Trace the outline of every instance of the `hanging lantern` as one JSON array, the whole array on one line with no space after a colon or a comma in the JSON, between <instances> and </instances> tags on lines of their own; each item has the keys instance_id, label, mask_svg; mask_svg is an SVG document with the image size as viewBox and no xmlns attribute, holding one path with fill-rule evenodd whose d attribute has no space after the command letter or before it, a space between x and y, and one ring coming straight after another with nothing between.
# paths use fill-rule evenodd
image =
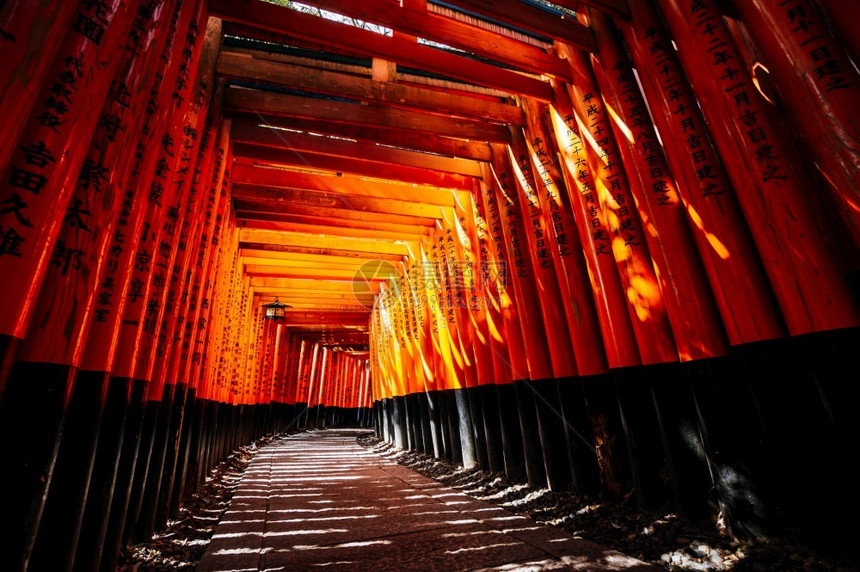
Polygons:
<instances>
[{"instance_id":1,"label":"hanging lantern","mask_svg":"<svg viewBox=\"0 0 860 572\"><path fill-rule=\"evenodd\" d=\"M269 304L264 304L263 307L265 311L264 317L269 320L282 321L285 319L285 309L291 306L280 303L278 297L276 297L274 302Z\"/></svg>"}]
</instances>

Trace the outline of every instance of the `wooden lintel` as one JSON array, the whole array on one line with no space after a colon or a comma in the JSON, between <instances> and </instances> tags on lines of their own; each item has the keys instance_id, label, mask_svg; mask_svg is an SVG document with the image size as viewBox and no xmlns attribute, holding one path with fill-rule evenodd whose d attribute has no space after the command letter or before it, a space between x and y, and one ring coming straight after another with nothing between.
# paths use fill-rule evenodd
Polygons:
<instances>
[{"instance_id":1,"label":"wooden lintel","mask_svg":"<svg viewBox=\"0 0 860 572\"><path fill-rule=\"evenodd\" d=\"M413 217L432 218L442 219L442 209L437 205L431 205L393 199L385 199L334 192L313 191L285 188L247 187L243 185L236 185L233 190L233 196L235 200L247 200L266 201L278 203L296 203L320 207L348 209L357 212L365 212L388 213Z\"/></svg>"},{"instance_id":2,"label":"wooden lintel","mask_svg":"<svg viewBox=\"0 0 860 572\"><path fill-rule=\"evenodd\" d=\"M415 232L389 231L364 229L327 225L316 225L287 222L244 219L237 213L236 218L238 228L253 228L267 230L276 230L290 232L315 233L326 235L359 238L380 238L394 240L420 240L430 234L425 227L415 227Z\"/></svg>"},{"instance_id":3,"label":"wooden lintel","mask_svg":"<svg viewBox=\"0 0 860 572\"><path fill-rule=\"evenodd\" d=\"M426 225L406 224L366 221L303 215L291 213L234 210L237 221L247 221L249 226L258 223L268 222L309 226L313 225L322 228L343 228L345 233L354 230L360 230L368 232L399 233L400 236L408 236L415 235L428 236L435 225Z\"/></svg>"},{"instance_id":4,"label":"wooden lintel","mask_svg":"<svg viewBox=\"0 0 860 572\"><path fill-rule=\"evenodd\" d=\"M343 237L333 237L243 228L238 231L240 243L261 243L278 245L343 250L355 252L390 254L405 256L408 252L405 242L398 242L385 240L355 239Z\"/></svg>"},{"instance_id":5,"label":"wooden lintel","mask_svg":"<svg viewBox=\"0 0 860 572\"><path fill-rule=\"evenodd\" d=\"M518 106L489 99L452 94L438 89L431 89L388 82L381 82L353 74L312 68L268 60L268 53L254 54L231 52L221 52L216 69L218 74L228 78L259 82L277 86L288 87L318 93L380 102L397 107L422 110L440 114L519 125L525 125L524 111Z\"/></svg>"},{"instance_id":6,"label":"wooden lintel","mask_svg":"<svg viewBox=\"0 0 860 572\"><path fill-rule=\"evenodd\" d=\"M432 228L436 226L437 218L426 218L367 211L357 211L346 208L324 207L298 203L282 203L249 199L238 200L234 199L234 208L238 211L255 211L261 213L286 214L321 218L330 220L329 224L333 224L339 221L353 221L370 225L377 223L387 223L422 226Z\"/></svg>"},{"instance_id":7,"label":"wooden lintel","mask_svg":"<svg viewBox=\"0 0 860 572\"><path fill-rule=\"evenodd\" d=\"M339 101L241 88L231 86L226 89L221 103L225 109L256 114L256 123L266 124L269 116L280 117L299 117L307 119L366 125L384 128L407 130L458 138L494 142L510 142L510 136L506 126L468 119L446 117L374 104L363 105L356 102Z\"/></svg>"},{"instance_id":8,"label":"wooden lintel","mask_svg":"<svg viewBox=\"0 0 860 572\"><path fill-rule=\"evenodd\" d=\"M596 41L593 32L587 27L577 22L575 18L556 16L544 10L534 7L522 2L514 2L503 0L448 0L453 4L459 7L504 23L528 30L552 39L562 41L588 51L594 51L596 47Z\"/></svg>"},{"instance_id":9,"label":"wooden lintel","mask_svg":"<svg viewBox=\"0 0 860 572\"><path fill-rule=\"evenodd\" d=\"M231 140L237 143L242 142L261 146L300 152L309 152L326 155L428 169L475 177L479 177L481 172L480 165L476 162L463 159L445 157L424 153L381 146L373 143L349 141L344 139L282 130L254 125L247 122L238 122L231 127Z\"/></svg>"},{"instance_id":10,"label":"wooden lintel","mask_svg":"<svg viewBox=\"0 0 860 572\"><path fill-rule=\"evenodd\" d=\"M237 161L244 159L249 163L255 163L267 165L283 165L335 173L348 173L380 179L431 185L439 187L469 190L473 188L474 178L469 176L416 167L405 166L344 157L336 157L313 152L260 146L247 143L235 143L233 147L233 156Z\"/></svg>"},{"instance_id":11,"label":"wooden lintel","mask_svg":"<svg viewBox=\"0 0 860 572\"><path fill-rule=\"evenodd\" d=\"M389 199L396 199L445 206L455 206L454 194L448 190L426 185L408 184L393 182L383 182L348 176L330 176L237 164L232 168L231 177L232 183L277 188L287 188L329 192Z\"/></svg>"},{"instance_id":12,"label":"wooden lintel","mask_svg":"<svg viewBox=\"0 0 860 572\"><path fill-rule=\"evenodd\" d=\"M473 60L401 38L385 36L258 0L209 0L209 15L290 36L308 39L374 57L380 57L420 69L538 99L547 102L552 101L552 91L548 83L536 78ZM567 64L541 50L547 63L540 66L534 64L539 58L521 57L518 63L523 69L542 68L538 72L554 75L564 73ZM497 41L486 47L498 51ZM521 44L520 54L525 54L527 45ZM560 70L553 74L547 69L552 67ZM557 75L563 79L571 79L569 73L567 77Z\"/></svg>"},{"instance_id":13,"label":"wooden lintel","mask_svg":"<svg viewBox=\"0 0 860 572\"><path fill-rule=\"evenodd\" d=\"M470 140L436 134L429 138L425 132L407 130L403 128L393 128L297 117L274 116L270 115L265 118L265 124L270 127L280 128L335 136L377 143L394 147L485 162L491 160L489 147L485 140ZM248 122L256 125L262 123L260 116L255 113L233 111L229 114L236 121ZM495 135L504 138L509 142L511 134L506 130Z\"/></svg>"},{"instance_id":14,"label":"wooden lintel","mask_svg":"<svg viewBox=\"0 0 860 572\"><path fill-rule=\"evenodd\" d=\"M420 8L396 4L386 0L307 0L307 4L323 9L391 28L396 31L427 39L524 70L565 79L570 72L557 65L558 61L537 46L522 42L500 33L428 11L426 7ZM592 51L596 45L592 36L584 36L574 45L583 50ZM566 41L574 42L572 38Z\"/></svg>"},{"instance_id":15,"label":"wooden lintel","mask_svg":"<svg viewBox=\"0 0 860 572\"><path fill-rule=\"evenodd\" d=\"M370 258L392 262L402 262L403 255L377 253L370 253L366 251L360 251L340 249L327 248L312 246L300 246L266 243L240 242L239 247L257 250L265 250L277 252L312 254L330 256L352 257L359 258Z\"/></svg>"}]
</instances>

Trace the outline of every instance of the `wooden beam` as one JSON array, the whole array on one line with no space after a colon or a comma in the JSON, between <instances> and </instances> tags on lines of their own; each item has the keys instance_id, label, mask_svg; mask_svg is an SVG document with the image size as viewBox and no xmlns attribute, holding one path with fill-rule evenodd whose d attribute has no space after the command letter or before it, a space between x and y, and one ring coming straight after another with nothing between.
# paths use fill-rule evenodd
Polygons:
<instances>
[{"instance_id":1,"label":"wooden beam","mask_svg":"<svg viewBox=\"0 0 860 572\"><path fill-rule=\"evenodd\" d=\"M403 38L385 36L257 0L209 0L209 15L274 32L311 40L375 57L379 57L412 67L534 98L546 102L552 101L552 91L549 85L541 80L409 41ZM570 81L569 65L554 56L550 56L544 52L544 58L531 58L523 55L528 52L527 45L520 43L521 61L517 64L525 69L540 68L539 72L553 75ZM543 59L545 63L539 66L531 63ZM499 42L492 42L490 52ZM387 5L384 10L392 9L392 5ZM561 75L567 70L567 76Z\"/></svg>"},{"instance_id":2,"label":"wooden beam","mask_svg":"<svg viewBox=\"0 0 860 572\"><path fill-rule=\"evenodd\" d=\"M333 121L295 117L278 117L270 115L264 119L267 126L342 137L441 155L487 162L491 159L489 145L483 140L466 140L434 134L431 138L426 133L397 128L390 128L352 123L341 123ZM230 112L235 122L241 121L256 124L263 123L258 113ZM505 137L510 141L510 132L500 132L496 135Z\"/></svg>"},{"instance_id":3,"label":"wooden beam","mask_svg":"<svg viewBox=\"0 0 860 572\"><path fill-rule=\"evenodd\" d=\"M444 91L387 82L379 82L367 77L288 64L269 60L267 53L253 54L221 51L215 71L224 77L299 89L306 91L368 101L378 101L397 107L422 110L437 114L492 121L522 126L525 122L523 111L518 106L482 98L451 94Z\"/></svg>"},{"instance_id":4,"label":"wooden beam","mask_svg":"<svg viewBox=\"0 0 860 572\"><path fill-rule=\"evenodd\" d=\"M284 289L291 290L307 290L316 292L320 292L344 294L352 294L355 290L355 284L345 281L317 280L307 280L276 278L254 278L254 283L251 288L252 292L263 293L268 288ZM364 281L363 283L370 287L374 287L376 283ZM368 293L369 289L361 289L359 293Z\"/></svg>"},{"instance_id":5,"label":"wooden beam","mask_svg":"<svg viewBox=\"0 0 860 572\"><path fill-rule=\"evenodd\" d=\"M385 199L332 192L323 192L284 188L276 189L261 187L247 187L243 185L234 185L232 197L236 200L246 200L265 201L280 203L302 204L312 206L347 209L361 213L366 212L387 213L404 216L441 219L443 214L440 206L393 199Z\"/></svg>"},{"instance_id":6,"label":"wooden beam","mask_svg":"<svg viewBox=\"0 0 860 572\"><path fill-rule=\"evenodd\" d=\"M341 228L346 232L361 230L370 233L377 232L398 234L400 236L408 236L412 235L429 236L431 227L427 226L411 225L365 221L353 221L349 220L282 213L261 212L247 211L234 211L236 220L243 223L248 222L247 227L259 223L270 222L274 224L295 224L307 226L315 226L327 228Z\"/></svg>"},{"instance_id":7,"label":"wooden beam","mask_svg":"<svg viewBox=\"0 0 860 572\"><path fill-rule=\"evenodd\" d=\"M328 248L309 246L300 246L264 243L244 242L246 243L240 243L240 247L260 250L264 250L276 252L297 253L362 258L370 258L392 262L402 262L403 255L375 253L371 257L368 252L340 249Z\"/></svg>"},{"instance_id":8,"label":"wooden beam","mask_svg":"<svg viewBox=\"0 0 860 572\"><path fill-rule=\"evenodd\" d=\"M625 0L551 0L556 4L574 11L582 11L583 6L590 6L606 13L612 16L618 17L629 18L630 13Z\"/></svg>"},{"instance_id":9,"label":"wooden beam","mask_svg":"<svg viewBox=\"0 0 860 572\"><path fill-rule=\"evenodd\" d=\"M394 240L407 240L416 241L428 236L430 232L411 232L407 233L390 231L374 230L324 225L315 225L298 223L247 219L243 220L237 213L236 218L238 227L256 228L256 229L306 233L315 233L327 235L360 238L378 238ZM425 227L416 227L417 230Z\"/></svg>"},{"instance_id":10,"label":"wooden beam","mask_svg":"<svg viewBox=\"0 0 860 572\"><path fill-rule=\"evenodd\" d=\"M579 23L572 17L560 17L543 10L519 1L501 0L448 0L449 3L470 11L510 25L536 33L542 36L561 41L581 48L593 52L596 48L596 38L590 28Z\"/></svg>"},{"instance_id":11,"label":"wooden beam","mask_svg":"<svg viewBox=\"0 0 860 572\"><path fill-rule=\"evenodd\" d=\"M405 256L409 253L405 242L364 239L355 239L344 237L334 237L243 228L238 231L240 244L266 244L276 246L285 246L353 252L366 254L387 254Z\"/></svg>"},{"instance_id":12,"label":"wooden beam","mask_svg":"<svg viewBox=\"0 0 860 572\"><path fill-rule=\"evenodd\" d=\"M562 78L567 77L569 70L560 69L554 60L538 47L514 39L500 33L428 11L425 6L418 7L381 0L307 0L306 4L347 16L388 27L394 30L447 45L521 69ZM588 52L596 50L596 41L588 28L580 25L572 28L567 42Z\"/></svg>"},{"instance_id":13,"label":"wooden beam","mask_svg":"<svg viewBox=\"0 0 860 572\"><path fill-rule=\"evenodd\" d=\"M369 256L365 259L354 257L347 257L327 256L310 254L292 253L276 252L264 250L258 250L243 248L239 250L239 256L245 258L249 257L264 258L270 261L269 264L276 264L275 260L294 261L304 261L310 263L336 263L356 267L365 262L375 260L374 256Z\"/></svg>"},{"instance_id":14,"label":"wooden beam","mask_svg":"<svg viewBox=\"0 0 860 572\"><path fill-rule=\"evenodd\" d=\"M473 188L474 178L469 176L449 173L416 167L411 167L344 157L335 157L307 151L300 151L267 147L245 143L236 143L232 149L235 160L240 161L244 159L246 163L259 163L271 165L290 165L305 169L328 171L334 173L348 173L385 180L393 180L411 183L427 184L445 188L454 188L468 190Z\"/></svg>"},{"instance_id":15,"label":"wooden beam","mask_svg":"<svg viewBox=\"0 0 860 572\"><path fill-rule=\"evenodd\" d=\"M480 163L463 159L451 158L382 146L373 143L350 141L340 138L269 128L238 121L231 129L231 139L236 143L240 142L297 152L308 152L339 157L352 158L366 161L381 162L404 166L435 170L479 178L481 174Z\"/></svg>"},{"instance_id":16,"label":"wooden beam","mask_svg":"<svg viewBox=\"0 0 860 572\"><path fill-rule=\"evenodd\" d=\"M362 104L248 89L233 86L226 88L221 105L228 110L255 113L257 123L266 123L269 116L282 117L298 117L309 119L404 130L464 139L506 143L511 140L506 126L468 119L445 117L373 104Z\"/></svg>"},{"instance_id":17,"label":"wooden beam","mask_svg":"<svg viewBox=\"0 0 860 572\"><path fill-rule=\"evenodd\" d=\"M282 188L289 188L331 192L380 198L393 198L401 200L419 202L444 206L455 206L454 194L449 190L427 185L408 184L370 180L349 176L327 176L240 164L235 164L231 172L231 181L236 184Z\"/></svg>"},{"instance_id":18,"label":"wooden beam","mask_svg":"<svg viewBox=\"0 0 860 572\"><path fill-rule=\"evenodd\" d=\"M339 269L325 269L251 265L246 265L244 269L245 275L251 277L253 282L254 278L261 277L292 279L311 279L342 280L352 282L357 279L355 270ZM374 280L387 280L390 274L381 274Z\"/></svg>"},{"instance_id":19,"label":"wooden beam","mask_svg":"<svg viewBox=\"0 0 860 572\"><path fill-rule=\"evenodd\" d=\"M338 220L359 222L370 225L376 223L388 223L419 226L435 228L437 219L431 218L415 217L368 211L354 211L347 208L329 207L321 207L298 203L279 203L249 199L238 200L234 199L234 210L253 211L264 213L300 215L317 218L330 219L329 224L333 224Z\"/></svg>"}]
</instances>

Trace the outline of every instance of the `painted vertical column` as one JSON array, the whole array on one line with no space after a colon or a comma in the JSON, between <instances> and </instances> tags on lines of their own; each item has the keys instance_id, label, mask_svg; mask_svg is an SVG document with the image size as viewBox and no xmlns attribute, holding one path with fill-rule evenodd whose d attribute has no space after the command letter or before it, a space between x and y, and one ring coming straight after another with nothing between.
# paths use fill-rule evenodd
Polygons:
<instances>
[{"instance_id":1,"label":"painted vertical column","mask_svg":"<svg viewBox=\"0 0 860 572\"><path fill-rule=\"evenodd\" d=\"M815 166L821 173L838 205L856 246L860 246L860 109L857 104L860 99L860 75L842 45L833 35L818 7L810 0L791 0L787 2L774 0L755 1L741 0L736 6L763 56L783 103L805 139Z\"/></svg>"},{"instance_id":2,"label":"painted vertical column","mask_svg":"<svg viewBox=\"0 0 860 572\"><path fill-rule=\"evenodd\" d=\"M597 202L595 183L588 165L586 148L583 142L568 92L558 82L553 82L555 100L551 109L552 123L559 149L563 178L583 250L588 271L608 364L610 368L624 367L641 364L639 353L631 322L626 298L612 251L609 227Z\"/></svg>"},{"instance_id":3,"label":"painted vertical column","mask_svg":"<svg viewBox=\"0 0 860 572\"><path fill-rule=\"evenodd\" d=\"M0 364L7 363L16 346L26 335L33 310L49 264L79 265L81 255L65 251L59 259L53 254L63 221L111 82L124 52L123 46L138 3L115 0L107 3L82 3L56 54L45 81L35 97L35 103L7 163L0 165L0 268L6 276L16 276L4 288L5 299L0 311L0 350L7 353L0 358ZM0 367L0 398L4 393L8 372Z\"/></svg>"},{"instance_id":4,"label":"painted vertical column","mask_svg":"<svg viewBox=\"0 0 860 572\"><path fill-rule=\"evenodd\" d=\"M0 491L9 502L3 514L13 531L0 550L0 568L15 570L26 568L34 544L58 452L62 426L77 373L70 360L59 363L20 361L7 368L21 340L25 337L49 264L79 266L84 253L67 253L64 258L53 255L71 196L97 124L109 87L124 53L125 37L136 11L137 1L116 1L81 7L78 13L79 26L70 28L60 46L8 165L3 165L0 190L0 267L10 279L4 286L4 302L0 311L0 377L0 428L4 445L16 464L0 476ZM29 436L24 442L20 439L21 430Z\"/></svg>"},{"instance_id":5,"label":"painted vertical column","mask_svg":"<svg viewBox=\"0 0 860 572\"><path fill-rule=\"evenodd\" d=\"M85 25L87 16L86 11L76 12L79 3L74 1L50 0L39 2L20 0L7 0L0 8L0 52L4 56L0 64L0 114L4 119L4 136L0 144L0 168L4 168L21 134L33 105L37 102L37 92L47 77L56 52L64 38L77 12L81 25Z\"/></svg>"},{"instance_id":6,"label":"painted vertical column","mask_svg":"<svg viewBox=\"0 0 860 572\"><path fill-rule=\"evenodd\" d=\"M103 276L100 280L81 364L82 371L112 371L108 394L109 412L124 410L111 429L103 428L102 436L117 438L112 442L100 440L93 483L100 482L102 493L110 499L110 503L91 500L99 497L89 496L81 537L89 540L79 544L76 560L83 567L97 568L101 559L107 568L114 565L121 546L123 527L119 523L124 522L136 462L142 418L142 406L145 389L143 379L134 384L129 376L122 377L113 370L119 344L121 324L127 299L141 295L130 281L138 242L142 231L147 201L143 193L135 192L139 177L152 171L158 146L150 144L161 132L167 110L167 86L172 82L178 67L178 57L172 57L172 47L178 34L184 34L191 17L190 4L177 0L159 27L164 35L160 44L145 51L156 58L154 78L144 96L133 108L143 108L143 119L133 157L133 166L117 184L122 195L118 215L109 239ZM109 116L104 124L111 127L117 123Z\"/></svg>"},{"instance_id":7,"label":"painted vertical column","mask_svg":"<svg viewBox=\"0 0 860 572\"><path fill-rule=\"evenodd\" d=\"M569 202L569 195L562 178L556 154L553 150L553 141L544 121L549 109L535 101L527 99L522 104L526 114L527 128L524 132L526 147L523 151L528 153L534 174L533 178L540 205L548 224L549 234L554 243L553 255L568 324L568 328L574 349L574 355L579 375L595 375L607 372L607 363L584 259L583 252Z\"/></svg>"},{"instance_id":8,"label":"painted vertical column","mask_svg":"<svg viewBox=\"0 0 860 572\"><path fill-rule=\"evenodd\" d=\"M613 110L611 125L640 217L645 226L643 235L648 245L680 358L684 361L725 355L728 350L726 336L701 263L697 253L674 181L629 62L605 16L598 11L587 10L589 23L597 38L599 53L590 54L591 66L606 105Z\"/></svg>"},{"instance_id":9,"label":"painted vertical column","mask_svg":"<svg viewBox=\"0 0 860 572\"><path fill-rule=\"evenodd\" d=\"M587 54L559 44L560 54L570 61L575 83L567 86L586 149L587 160L596 186L597 207L601 209L608 225L612 252L618 267L628 303L630 316L643 364L677 361L678 355L658 281L644 236L645 230L638 215L628 180L623 170L617 144L611 132L610 113L606 108L591 71Z\"/></svg>"},{"instance_id":10,"label":"painted vertical column","mask_svg":"<svg viewBox=\"0 0 860 572\"><path fill-rule=\"evenodd\" d=\"M512 141L508 148L508 163L499 174L501 184L505 189L505 180L510 181L508 189L517 196L522 217L528 253L531 259L534 278L539 292L537 297L546 334L554 378L570 377L577 374L574 352L568 328L563 322L564 312L558 313L557 301L562 299L555 266L558 250L554 243L555 236L549 231L547 220L542 210L539 195L531 165L531 160L522 131L512 129Z\"/></svg>"},{"instance_id":11,"label":"painted vertical column","mask_svg":"<svg viewBox=\"0 0 860 572\"><path fill-rule=\"evenodd\" d=\"M781 337L785 330L757 252L725 169L713 145L710 133L665 27L651 2L636 2L631 7L633 13L629 22L618 22L638 70L638 75L656 125L665 142L663 148L690 222L690 226L729 340L732 345Z\"/></svg>"},{"instance_id":12,"label":"painted vertical column","mask_svg":"<svg viewBox=\"0 0 860 572\"><path fill-rule=\"evenodd\" d=\"M515 298L526 356L527 372L515 372L513 400L516 404L516 411L520 427L521 447L527 480L531 486L542 487L546 485L546 471L541 459L542 453L538 431L533 390L529 381L553 379L553 372L546 330L543 324L537 287L525 235L525 226L516 190L516 183L511 172L507 148L500 145L491 145L492 164L482 167L487 191L483 198L488 217L492 220L494 211L500 213L502 232L508 262L509 278ZM509 415L514 412L508 408Z\"/></svg>"},{"instance_id":13,"label":"painted vertical column","mask_svg":"<svg viewBox=\"0 0 860 572\"><path fill-rule=\"evenodd\" d=\"M658 0L678 48L678 54L695 91L719 152L727 165L729 177L736 189L745 189L738 197L791 335L852 326L860 324L860 310L841 272L829 251L831 239L816 218L816 209L809 191L813 184L804 168L804 162L783 129L766 119L767 111L754 88L749 71L744 68L742 56L719 12L710 0L692 2L676 0Z\"/></svg>"},{"instance_id":14,"label":"painted vertical column","mask_svg":"<svg viewBox=\"0 0 860 572\"><path fill-rule=\"evenodd\" d=\"M107 247L120 213L124 184L134 166L134 149L145 117L132 111L144 102L154 81L159 48L165 40L167 27L158 28L158 22L168 20L174 3L149 0L141 3L137 8L117 76L113 81L88 152L81 169L36 306L28 335L18 352L21 361L63 364L80 369L77 373L57 464L31 567L57 570L69 568L74 560L96 449L108 387L109 367L93 370L83 369L82 361L91 322L97 302L109 304L117 289L116 283L109 280L106 272ZM64 539L65 545L59 544L58 538Z\"/></svg>"}]
</instances>

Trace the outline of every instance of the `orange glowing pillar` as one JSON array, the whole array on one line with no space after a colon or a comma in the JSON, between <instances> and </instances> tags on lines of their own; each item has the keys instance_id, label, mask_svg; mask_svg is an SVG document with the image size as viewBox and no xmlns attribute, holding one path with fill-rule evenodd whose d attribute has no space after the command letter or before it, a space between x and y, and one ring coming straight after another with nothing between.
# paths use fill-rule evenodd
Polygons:
<instances>
[{"instance_id":1,"label":"orange glowing pillar","mask_svg":"<svg viewBox=\"0 0 860 572\"><path fill-rule=\"evenodd\" d=\"M718 10L711 0L700 0L693 5L675 0L658 0L666 21L678 46L678 54L695 91L717 147L728 168L729 177L736 189L743 189L738 196L790 334L795 335L817 331L860 325L860 310L841 272L829 251L833 246L829 230L819 224L818 209L809 190L813 184L801 157L785 127L769 120L765 104L755 89L750 73L743 64L743 58Z\"/></svg>"},{"instance_id":2,"label":"orange glowing pillar","mask_svg":"<svg viewBox=\"0 0 860 572\"><path fill-rule=\"evenodd\" d=\"M513 371L528 371L522 340L522 335L516 314L517 310L512 295L508 290L504 245L498 210L494 211L494 219L489 219L485 212L483 198L485 183L481 179L478 190L479 194L472 202L477 238L481 254L479 272L482 299L487 309L487 326L493 364L494 384L508 384L514 381Z\"/></svg>"},{"instance_id":3,"label":"orange glowing pillar","mask_svg":"<svg viewBox=\"0 0 860 572\"><path fill-rule=\"evenodd\" d=\"M118 218L127 222L127 218L120 217L125 183L135 165L132 151L138 140L137 135L144 123L144 115L133 112L145 103L154 82L159 49L166 38L166 27L157 25L171 16L171 2L153 10L139 9L134 17L135 27L151 31L142 38L132 36L127 42L117 78L113 82L79 175L74 185L73 197L61 226L58 238L34 312L29 333L18 354L19 360L71 365L78 367L81 363L91 319L106 320L104 307L119 302L121 286L106 268L107 248ZM109 348L101 348L103 360L95 364L97 373L110 371Z\"/></svg>"},{"instance_id":4,"label":"orange glowing pillar","mask_svg":"<svg viewBox=\"0 0 860 572\"><path fill-rule=\"evenodd\" d=\"M631 5L632 15L630 21L620 23L627 44L639 72L639 77L656 125L664 140L664 152L691 224L691 229L729 340L732 345L781 337L784 329L758 255L731 184L714 147L706 124L674 48L657 11L650 2L638 2Z\"/></svg>"},{"instance_id":5,"label":"orange glowing pillar","mask_svg":"<svg viewBox=\"0 0 860 572\"><path fill-rule=\"evenodd\" d=\"M677 361L678 356L664 302L645 238L645 230L638 214L627 177L622 167L620 154L610 126L610 117L590 68L587 54L560 45L560 53L570 61L575 83L567 86L586 150L587 160L596 188L597 207L603 211L604 220L608 223L611 246L628 302L630 318L643 364Z\"/></svg>"},{"instance_id":6,"label":"orange glowing pillar","mask_svg":"<svg viewBox=\"0 0 860 572\"><path fill-rule=\"evenodd\" d=\"M553 141L545 122L548 109L534 100L526 99L523 103L527 121L525 149L521 141L515 141L522 153L527 153L531 161L533 179L542 212L546 218L550 240L553 244L552 253L577 368L580 375L593 375L607 372L607 363L582 250L569 202L569 196L562 178Z\"/></svg>"},{"instance_id":7,"label":"orange glowing pillar","mask_svg":"<svg viewBox=\"0 0 860 572\"><path fill-rule=\"evenodd\" d=\"M100 3L82 3L75 20L58 49L19 139L15 144L7 164L0 164L0 270L4 276L13 277L4 285L4 302L0 308L0 336L5 338L3 354L11 353L16 342L25 336L49 264L79 268L83 252L70 252L56 242L65 219L74 189L83 165L116 69L125 54L123 47L136 10L137 1L114 0ZM0 395L9 374L0 367ZM9 355L4 355L0 362L6 363Z\"/></svg>"},{"instance_id":8,"label":"orange glowing pillar","mask_svg":"<svg viewBox=\"0 0 860 572\"><path fill-rule=\"evenodd\" d=\"M552 123L559 149L562 175L580 239L589 275L608 366L612 368L636 365L641 363L628 309L627 301L612 252L609 228L596 199L596 187L588 165L586 148L583 143L568 92L558 82L553 82L555 101L551 109Z\"/></svg>"},{"instance_id":9,"label":"orange glowing pillar","mask_svg":"<svg viewBox=\"0 0 860 572\"><path fill-rule=\"evenodd\" d=\"M822 13L813 1L739 0L736 4L745 25L754 39L774 80L781 99L785 104L788 112L799 128L811 155L812 162L820 171L838 205L855 244L860 246L860 105L860 75L840 42L833 35Z\"/></svg>"},{"instance_id":10,"label":"orange glowing pillar","mask_svg":"<svg viewBox=\"0 0 860 572\"><path fill-rule=\"evenodd\" d=\"M726 355L728 348L725 333L691 234L674 181L632 70L606 17L598 11L588 10L589 22L597 37L599 52L591 55L591 66L611 117L611 125L643 226L644 233L655 268L680 358L684 361Z\"/></svg>"},{"instance_id":11,"label":"orange glowing pillar","mask_svg":"<svg viewBox=\"0 0 860 572\"><path fill-rule=\"evenodd\" d=\"M523 220L514 182L510 169L506 147L492 146L493 165L485 167L486 194L483 198L488 217L492 219L494 212L498 212L508 262L508 279L514 293L523 343L525 349L527 369L523 371L513 371L515 378L536 380L553 378L553 372L547 337L543 324L531 259L528 253Z\"/></svg>"},{"instance_id":12,"label":"orange glowing pillar","mask_svg":"<svg viewBox=\"0 0 860 572\"><path fill-rule=\"evenodd\" d=\"M82 2L59 0L38 3L24 0L7 0L0 8L0 53L4 54L0 62L0 117L4 117L4 136L0 142L0 168L5 167L25 126L29 113L37 101L38 91L47 77L56 52L68 31L73 18L77 17L83 26L90 16Z\"/></svg>"}]
</instances>

